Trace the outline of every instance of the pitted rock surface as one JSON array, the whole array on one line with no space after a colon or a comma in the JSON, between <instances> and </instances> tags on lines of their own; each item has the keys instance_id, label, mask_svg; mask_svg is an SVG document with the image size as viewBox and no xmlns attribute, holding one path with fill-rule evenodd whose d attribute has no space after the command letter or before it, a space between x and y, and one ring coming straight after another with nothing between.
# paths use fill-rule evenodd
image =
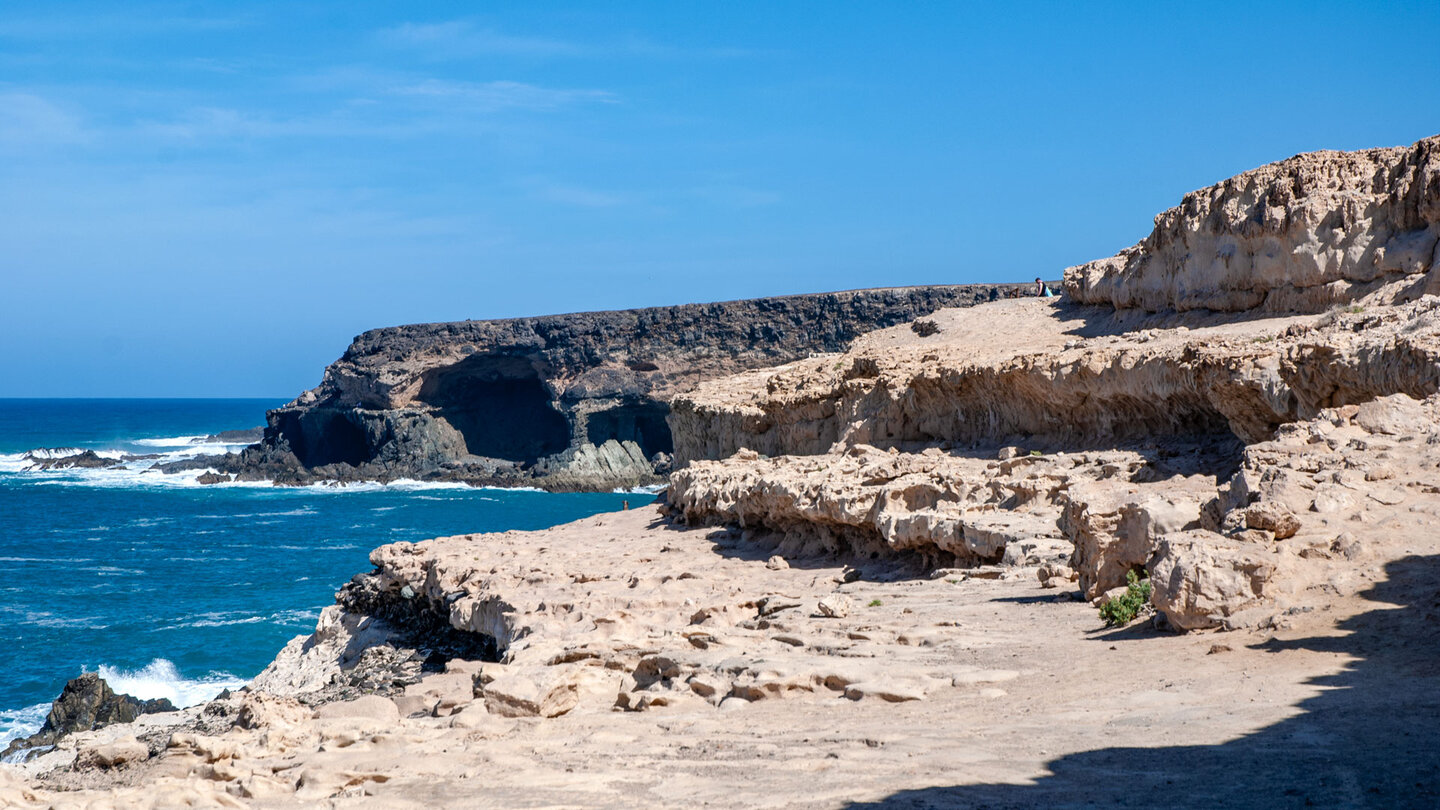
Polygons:
<instances>
[{"instance_id":1,"label":"pitted rock surface","mask_svg":"<svg viewBox=\"0 0 1440 810\"><path fill-rule=\"evenodd\" d=\"M1143 241L1113 257L1069 268L1065 273L1065 293L1077 302L1156 311L1206 309L1220 311L1313 312L1359 300L1393 303L1440 291L1440 137L1429 137L1410 146L1347 152L1324 151L1303 154L1244 173L1216 185L1186 194L1179 205L1156 216L1154 231Z\"/></svg>"}]
</instances>

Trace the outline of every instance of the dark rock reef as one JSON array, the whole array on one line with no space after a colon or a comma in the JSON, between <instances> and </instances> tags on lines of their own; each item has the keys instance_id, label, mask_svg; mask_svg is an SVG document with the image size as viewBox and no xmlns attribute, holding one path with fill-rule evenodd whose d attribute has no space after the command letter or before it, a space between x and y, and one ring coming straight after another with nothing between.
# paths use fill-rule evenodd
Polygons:
<instances>
[{"instance_id":1,"label":"dark rock reef","mask_svg":"<svg viewBox=\"0 0 1440 810\"><path fill-rule=\"evenodd\" d=\"M672 446L668 399L702 381L741 371L784 364L818 352L842 352L858 334L910 321L937 310L1029 294L1028 285L959 285L865 290L618 311L394 327L364 332L326 372L321 385L268 414L264 440L237 455L204 458L167 466L165 470L212 468L241 480L272 480L283 484L411 478L502 485L529 485L558 490L588 490L656 484L668 469Z\"/></svg>"},{"instance_id":2,"label":"dark rock reef","mask_svg":"<svg viewBox=\"0 0 1440 810\"><path fill-rule=\"evenodd\" d=\"M130 723L143 714L175 711L176 707L165 698L143 701L128 695L114 693L107 682L94 673L86 673L68 682L53 705L41 730L32 736L12 741L0 755L1 761L21 752L20 756L46 751L60 738L71 733L101 728L116 723Z\"/></svg>"}]
</instances>

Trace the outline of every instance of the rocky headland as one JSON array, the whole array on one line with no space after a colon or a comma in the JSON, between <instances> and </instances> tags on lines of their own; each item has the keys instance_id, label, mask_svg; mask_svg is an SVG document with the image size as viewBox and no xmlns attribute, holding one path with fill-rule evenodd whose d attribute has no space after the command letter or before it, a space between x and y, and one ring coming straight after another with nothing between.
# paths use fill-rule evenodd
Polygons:
<instances>
[{"instance_id":1,"label":"rocky headland","mask_svg":"<svg viewBox=\"0 0 1440 810\"><path fill-rule=\"evenodd\" d=\"M477 484L541 487L554 490L599 489L661 484L670 467L673 440L667 420L670 397L700 381L846 348L861 333L914 320L942 308L964 307L1029 293L1028 284L890 288L605 312L405 326L373 330L358 336L342 357L326 369L322 384L268 415L263 440L238 455L212 456L165 465L163 470L214 469L225 480L271 480L283 484L408 479L462 481Z\"/></svg>"},{"instance_id":2,"label":"rocky headland","mask_svg":"<svg viewBox=\"0 0 1440 810\"><path fill-rule=\"evenodd\" d=\"M54 750L0 775L0 802L19 807L301 806L1148 807L1433 807L1440 802L1440 328L1440 137L1407 148L1299 155L1186 196L1145 241L1115 258L1067 269L1063 299L1022 298L940 310L772 365L690 377L666 390L673 470L659 503L541 531L459 536L383 546L323 613L314 635L294 640L246 690L195 709L59 738ZM345 390L338 363L319 391ZM396 386L422 391L425 382L399 374ZM136 756L105 764L119 745Z\"/></svg>"}]
</instances>

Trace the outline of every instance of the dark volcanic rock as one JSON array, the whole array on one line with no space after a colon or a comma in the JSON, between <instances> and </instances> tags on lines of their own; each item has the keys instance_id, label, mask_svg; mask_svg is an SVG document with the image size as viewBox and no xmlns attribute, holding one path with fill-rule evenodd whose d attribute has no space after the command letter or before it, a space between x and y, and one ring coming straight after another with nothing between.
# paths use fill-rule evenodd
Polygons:
<instances>
[{"instance_id":1,"label":"dark volcanic rock","mask_svg":"<svg viewBox=\"0 0 1440 810\"><path fill-rule=\"evenodd\" d=\"M203 438L192 440L194 444L219 443L224 444L253 444L263 440L265 428L260 426L254 428L222 431L216 434L212 434Z\"/></svg>"},{"instance_id":2,"label":"dark volcanic rock","mask_svg":"<svg viewBox=\"0 0 1440 810\"><path fill-rule=\"evenodd\" d=\"M0 756L3 760L19 750L42 748L53 745L55 741L70 733L95 729L117 723L131 722L142 714L175 711L176 707L170 701L163 699L142 701L128 695L115 694L106 682L95 673L85 673L67 683L52 707L41 730L31 737L14 740Z\"/></svg>"},{"instance_id":3,"label":"dark volcanic rock","mask_svg":"<svg viewBox=\"0 0 1440 810\"><path fill-rule=\"evenodd\" d=\"M779 365L819 352L841 352L860 334L912 320L938 310L1026 294L1025 285L971 285L880 289L620 311L395 327L364 332L326 372L321 385L268 414L264 440L234 456L206 459L205 465L243 480L273 480L281 484L409 478L566 489L604 489L660 483L652 458L667 458L674 448L667 419L670 398L702 381L750 369Z\"/></svg>"},{"instance_id":4,"label":"dark volcanic rock","mask_svg":"<svg viewBox=\"0 0 1440 810\"><path fill-rule=\"evenodd\" d=\"M68 455L56 457L44 457L32 454L26 454L33 462L37 470L49 470L75 468L106 468L120 465L123 460L104 458L98 455L92 450L84 450Z\"/></svg>"}]
</instances>

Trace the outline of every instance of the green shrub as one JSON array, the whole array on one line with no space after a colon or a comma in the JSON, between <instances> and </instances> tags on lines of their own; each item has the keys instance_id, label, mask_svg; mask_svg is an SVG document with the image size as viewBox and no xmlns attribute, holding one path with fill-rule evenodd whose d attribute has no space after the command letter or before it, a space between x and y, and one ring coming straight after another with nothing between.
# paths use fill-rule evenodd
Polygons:
<instances>
[{"instance_id":1,"label":"green shrub","mask_svg":"<svg viewBox=\"0 0 1440 810\"><path fill-rule=\"evenodd\" d=\"M1152 590L1151 583L1147 580L1140 580L1135 571L1131 570L1127 574L1127 588L1125 593L1102 604L1098 610L1108 626L1122 626L1132 622L1149 602Z\"/></svg>"},{"instance_id":2,"label":"green shrub","mask_svg":"<svg viewBox=\"0 0 1440 810\"><path fill-rule=\"evenodd\" d=\"M878 607L882 605L882 601L879 599L872 599L867 606L870 607Z\"/></svg>"}]
</instances>

